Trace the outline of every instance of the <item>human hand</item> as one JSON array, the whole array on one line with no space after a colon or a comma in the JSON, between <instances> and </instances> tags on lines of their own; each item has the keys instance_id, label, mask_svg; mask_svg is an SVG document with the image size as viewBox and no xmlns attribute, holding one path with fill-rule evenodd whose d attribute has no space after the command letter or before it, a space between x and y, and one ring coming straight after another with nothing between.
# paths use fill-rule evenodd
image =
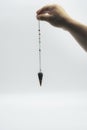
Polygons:
<instances>
[{"instance_id":1,"label":"human hand","mask_svg":"<svg viewBox=\"0 0 87 130\"><path fill-rule=\"evenodd\" d=\"M37 16L36 16L38 20L43 20L48 22L54 26L59 27L64 27L66 23L69 18L69 16L61 6L55 4L53 5L48 5L43 7L36 12L37 14Z\"/></svg>"}]
</instances>

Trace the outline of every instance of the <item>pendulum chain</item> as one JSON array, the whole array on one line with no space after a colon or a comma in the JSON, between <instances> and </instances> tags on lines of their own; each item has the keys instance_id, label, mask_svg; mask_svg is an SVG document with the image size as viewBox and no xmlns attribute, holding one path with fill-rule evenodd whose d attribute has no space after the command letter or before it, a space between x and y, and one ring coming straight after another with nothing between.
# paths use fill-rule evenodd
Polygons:
<instances>
[{"instance_id":1,"label":"pendulum chain","mask_svg":"<svg viewBox=\"0 0 87 130\"><path fill-rule=\"evenodd\" d=\"M38 21L38 30L39 42L39 70L41 73L41 34L40 25L40 21Z\"/></svg>"}]
</instances>

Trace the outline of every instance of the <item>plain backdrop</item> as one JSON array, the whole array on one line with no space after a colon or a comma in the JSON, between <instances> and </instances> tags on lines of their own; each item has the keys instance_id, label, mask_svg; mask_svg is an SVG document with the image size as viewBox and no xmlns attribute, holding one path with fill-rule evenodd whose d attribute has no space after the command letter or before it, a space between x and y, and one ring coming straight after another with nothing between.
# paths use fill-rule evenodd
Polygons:
<instances>
[{"instance_id":1,"label":"plain backdrop","mask_svg":"<svg viewBox=\"0 0 87 130\"><path fill-rule=\"evenodd\" d=\"M38 42L38 22L36 18L36 11L43 6L47 4L55 3L59 4L64 7L67 12L75 19L83 23L83 24L87 24L87 18L86 20L87 10L87 2L84 0L76 0L78 1L72 0L43 0L45 1L35 0L30 1L28 0L4 0L0 2L0 130L35 130L39 129L45 130L49 129L62 130L87 130L87 54L78 44L68 32L58 28L56 28L45 22L41 22L41 34L42 60L43 82L42 87L40 87L37 75L39 71Z\"/></svg>"}]
</instances>

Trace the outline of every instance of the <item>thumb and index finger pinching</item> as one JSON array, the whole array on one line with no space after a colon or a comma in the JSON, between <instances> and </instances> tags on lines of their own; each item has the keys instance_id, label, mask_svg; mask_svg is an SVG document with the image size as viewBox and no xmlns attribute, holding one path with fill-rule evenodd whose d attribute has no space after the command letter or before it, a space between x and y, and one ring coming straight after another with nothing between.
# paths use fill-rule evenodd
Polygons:
<instances>
[{"instance_id":1,"label":"thumb and index finger pinching","mask_svg":"<svg viewBox=\"0 0 87 130\"><path fill-rule=\"evenodd\" d=\"M44 7L36 11L38 12L36 12L37 16L36 14L37 19L42 20L46 20L47 22L49 18L52 10L53 8L53 6L44 6Z\"/></svg>"}]
</instances>

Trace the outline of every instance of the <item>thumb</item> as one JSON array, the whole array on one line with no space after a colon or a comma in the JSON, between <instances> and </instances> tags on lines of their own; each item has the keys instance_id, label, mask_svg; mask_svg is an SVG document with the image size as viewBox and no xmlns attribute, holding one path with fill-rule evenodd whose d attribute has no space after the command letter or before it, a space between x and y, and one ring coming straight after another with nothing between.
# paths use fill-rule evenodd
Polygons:
<instances>
[{"instance_id":1,"label":"thumb","mask_svg":"<svg viewBox=\"0 0 87 130\"><path fill-rule=\"evenodd\" d=\"M38 20L49 21L50 16L47 14L41 14L36 16L38 17L37 18Z\"/></svg>"}]
</instances>

